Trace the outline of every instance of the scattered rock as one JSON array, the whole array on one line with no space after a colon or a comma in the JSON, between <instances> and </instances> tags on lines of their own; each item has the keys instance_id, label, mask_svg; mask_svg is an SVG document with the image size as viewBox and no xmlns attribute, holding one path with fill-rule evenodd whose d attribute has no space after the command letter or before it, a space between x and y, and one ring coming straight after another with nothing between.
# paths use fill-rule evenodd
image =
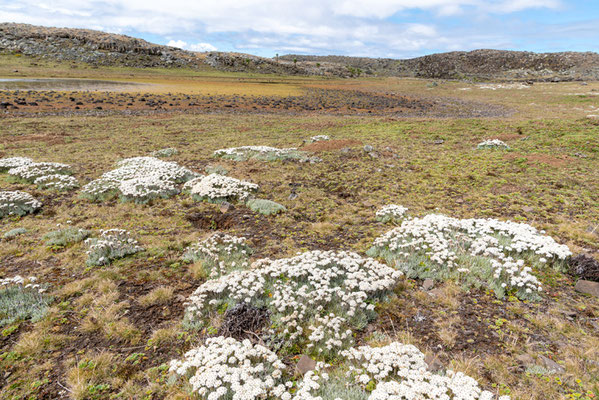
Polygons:
<instances>
[{"instance_id":1,"label":"scattered rock","mask_svg":"<svg viewBox=\"0 0 599 400\"><path fill-rule=\"evenodd\" d=\"M439 145L444 143L444 140L442 139L438 139L433 142L435 145Z\"/></svg>"},{"instance_id":2,"label":"scattered rock","mask_svg":"<svg viewBox=\"0 0 599 400\"><path fill-rule=\"evenodd\" d=\"M302 355L296 366L296 373L302 375L303 375L308 372L314 370L316 366L316 361L315 361L308 356L306 355Z\"/></svg>"},{"instance_id":3,"label":"scattered rock","mask_svg":"<svg viewBox=\"0 0 599 400\"><path fill-rule=\"evenodd\" d=\"M428 278L424 280L423 285L423 289L427 291L428 291L434 287L434 280L430 278Z\"/></svg>"},{"instance_id":4,"label":"scattered rock","mask_svg":"<svg viewBox=\"0 0 599 400\"><path fill-rule=\"evenodd\" d=\"M522 354L517 356L516 355L516 359L525 366L527 367L533 365L534 365L535 361L534 361L533 357L528 354Z\"/></svg>"},{"instance_id":5,"label":"scattered rock","mask_svg":"<svg viewBox=\"0 0 599 400\"><path fill-rule=\"evenodd\" d=\"M578 278L588 281L599 282L599 261L590 256L584 254L580 254L574 257L573 257L568 260L569 270L569 274Z\"/></svg>"},{"instance_id":6,"label":"scattered rock","mask_svg":"<svg viewBox=\"0 0 599 400\"><path fill-rule=\"evenodd\" d=\"M429 370L433 372L437 372L443 370L444 366L438 358L437 356L433 355L427 355L424 360L425 362L428 366Z\"/></svg>"},{"instance_id":7,"label":"scattered rock","mask_svg":"<svg viewBox=\"0 0 599 400\"><path fill-rule=\"evenodd\" d=\"M220 204L219 209L223 214L227 213L227 212L231 211L235 208L234 205L228 202L224 202Z\"/></svg>"},{"instance_id":8,"label":"scattered rock","mask_svg":"<svg viewBox=\"0 0 599 400\"><path fill-rule=\"evenodd\" d=\"M373 146L369 145L365 145L363 148L365 152L369 153L373 151L374 150Z\"/></svg>"},{"instance_id":9,"label":"scattered rock","mask_svg":"<svg viewBox=\"0 0 599 400\"><path fill-rule=\"evenodd\" d=\"M579 280L576 284L575 289L579 292L599 297L599 282L596 282L584 280Z\"/></svg>"},{"instance_id":10,"label":"scattered rock","mask_svg":"<svg viewBox=\"0 0 599 400\"><path fill-rule=\"evenodd\" d=\"M534 208L529 206L524 206L522 209L524 212L529 213L533 212L534 210Z\"/></svg>"},{"instance_id":11,"label":"scattered rock","mask_svg":"<svg viewBox=\"0 0 599 400\"><path fill-rule=\"evenodd\" d=\"M561 373L565 372L565 368L560 365L554 361L540 354L539 358L544 368L545 368L549 371L555 373Z\"/></svg>"}]
</instances>

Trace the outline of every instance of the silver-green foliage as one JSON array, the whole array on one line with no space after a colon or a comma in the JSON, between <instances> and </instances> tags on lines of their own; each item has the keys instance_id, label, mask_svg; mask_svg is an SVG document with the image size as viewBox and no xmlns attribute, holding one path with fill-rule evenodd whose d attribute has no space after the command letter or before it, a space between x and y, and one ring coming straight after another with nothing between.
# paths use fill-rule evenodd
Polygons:
<instances>
[{"instance_id":1,"label":"silver-green foliage","mask_svg":"<svg viewBox=\"0 0 599 400\"><path fill-rule=\"evenodd\" d=\"M184 254L182 259L187 262L202 262L203 269L210 278L215 278L236 269L248 268L249 257L254 252L246 242L245 238L232 236L221 232L217 232L208 238L190 246Z\"/></svg>"},{"instance_id":2,"label":"silver-green foliage","mask_svg":"<svg viewBox=\"0 0 599 400\"><path fill-rule=\"evenodd\" d=\"M175 148L166 148L155 151L152 155L155 157L159 157L162 158L166 157L170 157L179 153L177 149Z\"/></svg>"},{"instance_id":3,"label":"silver-green foliage","mask_svg":"<svg viewBox=\"0 0 599 400\"><path fill-rule=\"evenodd\" d=\"M15 238L15 237L26 233L27 231L27 229L23 228L17 228L13 229L4 233L3 236L4 239L11 239Z\"/></svg>"},{"instance_id":4,"label":"silver-green foliage","mask_svg":"<svg viewBox=\"0 0 599 400\"><path fill-rule=\"evenodd\" d=\"M68 245L80 242L84 240L90 236L91 232L87 230L73 227L70 227L50 232L43 237L45 241L46 246L54 248L60 248L67 247Z\"/></svg>"},{"instance_id":5,"label":"silver-green foliage","mask_svg":"<svg viewBox=\"0 0 599 400\"><path fill-rule=\"evenodd\" d=\"M43 317L51 300L46 294L42 293L36 288L15 284L13 285L6 285L0 288L0 326L5 326L17 322L31 319L35 322Z\"/></svg>"},{"instance_id":6,"label":"silver-green foliage","mask_svg":"<svg viewBox=\"0 0 599 400\"><path fill-rule=\"evenodd\" d=\"M295 161L307 161L309 158L307 153L293 148L288 148L282 149L265 146L244 146L240 147L216 150L213 156L225 159L229 159L235 161L245 161L252 159L263 161L282 161L286 160Z\"/></svg>"},{"instance_id":7,"label":"silver-green foliage","mask_svg":"<svg viewBox=\"0 0 599 400\"><path fill-rule=\"evenodd\" d=\"M275 215L282 212L286 212L286 208L282 205L273 201L268 200L264 199L250 199L246 202L246 206L255 212L265 215Z\"/></svg>"},{"instance_id":8,"label":"silver-green foliage","mask_svg":"<svg viewBox=\"0 0 599 400\"><path fill-rule=\"evenodd\" d=\"M23 216L32 213L37 210L43 205L40 202L27 193L19 191L4 191L0 193L0 218L8 216Z\"/></svg>"},{"instance_id":9,"label":"silver-green foliage","mask_svg":"<svg viewBox=\"0 0 599 400\"><path fill-rule=\"evenodd\" d=\"M138 252L143 251L143 247L139 246L137 241L132 239L128 231L116 229L102 231L100 238L88 238L85 243L89 246L87 253L88 257L87 264L91 266L98 266L110 264L113 260L122 258Z\"/></svg>"}]
</instances>

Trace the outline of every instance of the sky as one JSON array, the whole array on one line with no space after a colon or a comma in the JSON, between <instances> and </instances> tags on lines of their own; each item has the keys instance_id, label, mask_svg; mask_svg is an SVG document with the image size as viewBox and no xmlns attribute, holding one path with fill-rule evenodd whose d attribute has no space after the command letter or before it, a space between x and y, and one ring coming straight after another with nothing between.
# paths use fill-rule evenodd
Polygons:
<instances>
[{"instance_id":1,"label":"sky","mask_svg":"<svg viewBox=\"0 0 599 400\"><path fill-rule=\"evenodd\" d=\"M298 1L276 0L0 0L0 22L16 22L47 26L94 29L142 38L154 43L165 44L193 51L234 51L270 57L280 54L346 55L376 57L407 58L440 52L485 48L542 52L565 51L599 51L599 0L302 0Z\"/></svg>"}]
</instances>

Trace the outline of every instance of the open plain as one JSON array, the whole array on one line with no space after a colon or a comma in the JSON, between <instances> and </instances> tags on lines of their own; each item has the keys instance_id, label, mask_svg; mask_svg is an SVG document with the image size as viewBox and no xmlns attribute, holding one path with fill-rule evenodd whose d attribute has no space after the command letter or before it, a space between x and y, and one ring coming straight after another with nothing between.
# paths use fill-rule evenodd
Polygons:
<instances>
[{"instance_id":1,"label":"open plain","mask_svg":"<svg viewBox=\"0 0 599 400\"><path fill-rule=\"evenodd\" d=\"M182 258L191 245L217 232L245 238L252 251L250 262L263 258L282 259L309 251L352 251L365 258L375 239L403 222L377 219L376 211L389 204L401 204L414 219L437 213L456 218L487 218L529 224L572 252L560 269L532 267L543 289L538 298L530 299L508 290L501 294L484 284L465 286L461 279L425 279L405 273L383 298L372 302L375 313L350 334L355 346L384 344L392 341L413 344L424 353L429 369L460 371L474 378L483 390L514 399L595 399L599 394L599 297L575 290L574 258L596 272L584 279L597 282L599 253L599 82L493 82L383 77L342 78L246 74L208 70L110 67L35 59L18 54L0 56L0 78L57 78L55 88L39 90L29 88L0 90L0 160L13 157L68 164L81 187L63 191L45 189L5 172L0 175L0 191L26 191L42 204L32 215L10 215L0 219L0 235L21 228L22 234L4 235L0 244L0 278L35 276L44 287L44 311L35 318L0 315L0 397L7 399L193 399L188 381L175 379L169 363L223 330L226 307L217 311L221 316L200 327L190 324L185 310L191 294L212 278L204 260ZM81 195L85 186L116 167L119 160L152 155L162 149L177 149L164 159L203 175L215 171L259 185L257 197L284 205L283 213L263 215L239 201L213 202L185 193L142 201L125 201L117 196L94 201ZM89 263L89 241L51 241L47 234L71 228L83 230L93 239L110 229L126 229L143 250L109 262ZM306 158L277 160L216 158L214 151L242 146L297 148ZM231 336L273 346L262 323L252 329L230 330ZM301 344L277 352L289 372L310 349ZM121 82L107 86L93 82L64 88L64 82L72 79ZM483 141L498 139L508 146L500 149L477 146ZM366 381L352 396L366 399L372 389ZM335 365L340 355L310 356ZM329 140L310 140L318 135L327 135ZM377 261L394 265L379 254Z\"/></svg>"}]
</instances>

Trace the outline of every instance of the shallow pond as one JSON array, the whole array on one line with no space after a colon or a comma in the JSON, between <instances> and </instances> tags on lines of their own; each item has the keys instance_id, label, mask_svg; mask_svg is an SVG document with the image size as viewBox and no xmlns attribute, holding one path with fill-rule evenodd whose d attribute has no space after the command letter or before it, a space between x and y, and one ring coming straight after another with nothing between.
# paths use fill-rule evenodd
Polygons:
<instances>
[{"instance_id":1,"label":"shallow pond","mask_svg":"<svg viewBox=\"0 0 599 400\"><path fill-rule=\"evenodd\" d=\"M110 90L115 91L129 89L139 83L88 79L75 79L53 78L0 78L0 90L33 90L46 91L50 90L69 91L86 91L84 90L97 91Z\"/></svg>"}]
</instances>

